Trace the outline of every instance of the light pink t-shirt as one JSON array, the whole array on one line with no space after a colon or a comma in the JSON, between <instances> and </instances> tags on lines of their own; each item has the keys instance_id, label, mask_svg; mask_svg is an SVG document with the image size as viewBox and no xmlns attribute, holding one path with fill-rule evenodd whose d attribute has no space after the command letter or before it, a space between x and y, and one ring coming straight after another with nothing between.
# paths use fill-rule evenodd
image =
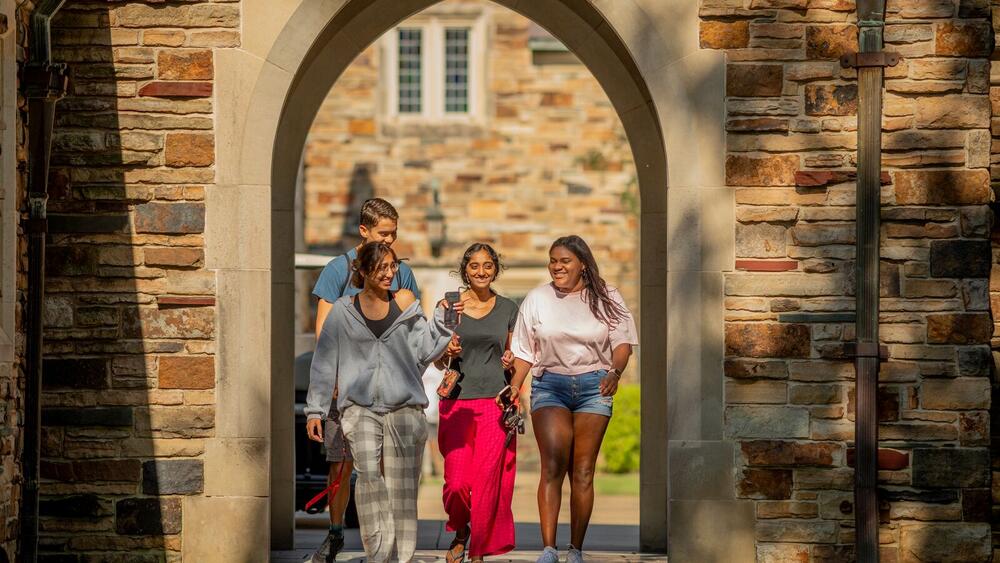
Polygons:
<instances>
[{"instance_id":1,"label":"light pink t-shirt","mask_svg":"<svg viewBox=\"0 0 1000 563\"><path fill-rule=\"evenodd\" d=\"M626 310L627 316L619 320L615 328L610 328L594 316L585 298L585 292L561 293L549 282L530 291L521 305L520 314L513 333L511 348L514 356L532 364L532 373L537 376L547 371L564 375L577 375L601 369L609 369L612 364L612 350L621 344L638 345L635 322L617 289L608 286L609 296Z\"/></svg>"}]
</instances>

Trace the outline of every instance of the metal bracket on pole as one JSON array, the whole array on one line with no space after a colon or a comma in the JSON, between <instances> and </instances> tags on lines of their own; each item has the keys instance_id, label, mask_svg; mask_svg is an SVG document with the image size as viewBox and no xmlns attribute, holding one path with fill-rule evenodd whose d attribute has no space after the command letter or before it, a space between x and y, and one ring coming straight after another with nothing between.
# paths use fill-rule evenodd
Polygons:
<instances>
[{"instance_id":1,"label":"metal bracket on pole","mask_svg":"<svg viewBox=\"0 0 1000 563\"><path fill-rule=\"evenodd\" d=\"M68 88L68 76L67 65L62 63L55 64L26 65L22 72L22 88L26 98L35 98L53 101L59 100L66 95Z\"/></svg>"},{"instance_id":2,"label":"metal bracket on pole","mask_svg":"<svg viewBox=\"0 0 1000 563\"><path fill-rule=\"evenodd\" d=\"M881 345L874 342L845 342L844 347L845 355L849 357L864 357L877 358L882 361L886 361L890 358L887 345Z\"/></svg>"},{"instance_id":3,"label":"metal bracket on pole","mask_svg":"<svg viewBox=\"0 0 1000 563\"><path fill-rule=\"evenodd\" d=\"M845 54L840 57L840 65L844 68L883 67L894 67L900 62L901 57L898 53L889 51L879 51L877 52L867 52L851 53Z\"/></svg>"}]
</instances>

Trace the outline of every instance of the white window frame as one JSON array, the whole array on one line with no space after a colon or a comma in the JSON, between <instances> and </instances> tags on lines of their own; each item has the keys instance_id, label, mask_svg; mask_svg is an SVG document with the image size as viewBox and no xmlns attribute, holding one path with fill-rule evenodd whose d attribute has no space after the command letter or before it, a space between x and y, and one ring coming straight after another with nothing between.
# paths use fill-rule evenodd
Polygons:
<instances>
[{"instance_id":1,"label":"white window frame","mask_svg":"<svg viewBox=\"0 0 1000 563\"><path fill-rule=\"evenodd\" d=\"M391 121L408 122L454 122L482 121L485 112L486 40L487 29L484 15L454 14L432 14L416 16L402 23L382 37L382 79L384 86L386 107L384 113ZM445 112L445 29L454 27L469 28L469 53L468 112ZM422 95L421 112L399 113L398 50L398 32L399 28L417 28L421 30L421 81Z\"/></svg>"}]
</instances>

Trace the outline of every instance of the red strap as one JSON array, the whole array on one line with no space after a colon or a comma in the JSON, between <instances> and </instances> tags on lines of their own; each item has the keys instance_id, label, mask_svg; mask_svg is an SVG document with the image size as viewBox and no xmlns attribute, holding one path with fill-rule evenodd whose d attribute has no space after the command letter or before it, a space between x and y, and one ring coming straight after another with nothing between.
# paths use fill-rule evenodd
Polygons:
<instances>
[{"instance_id":1,"label":"red strap","mask_svg":"<svg viewBox=\"0 0 1000 563\"><path fill-rule=\"evenodd\" d=\"M329 493L329 504L332 504L333 498L335 497L339 490L344 470L344 462L342 462L335 481L305 504L305 510L307 510L317 503Z\"/></svg>"}]
</instances>

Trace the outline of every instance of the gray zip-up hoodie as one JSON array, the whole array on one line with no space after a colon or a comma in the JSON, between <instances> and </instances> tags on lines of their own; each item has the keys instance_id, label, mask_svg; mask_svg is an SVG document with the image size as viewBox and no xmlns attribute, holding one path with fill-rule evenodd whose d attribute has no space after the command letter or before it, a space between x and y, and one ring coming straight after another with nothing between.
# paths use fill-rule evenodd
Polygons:
<instances>
[{"instance_id":1,"label":"gray zip-up hoodie","mask_svg":"<svg viewBox=\"0 0 1000 563\"><path fill-rule=\"evenodd\" d=\"M453 332L443 325L443 309L436 307L433 322L426 321L418 300L406 308L380 338L376 338L354 306L351 297L345 296L336 301L324 323L312 361L305 413L308 418L326 418L330 409L334 387L339 388L337 407L341 413L350 405L361 406L378 413L385 413L407 406L427 407L428 401L421 378L428 365L444 353Z\"/></svg>"}]
</instances>

